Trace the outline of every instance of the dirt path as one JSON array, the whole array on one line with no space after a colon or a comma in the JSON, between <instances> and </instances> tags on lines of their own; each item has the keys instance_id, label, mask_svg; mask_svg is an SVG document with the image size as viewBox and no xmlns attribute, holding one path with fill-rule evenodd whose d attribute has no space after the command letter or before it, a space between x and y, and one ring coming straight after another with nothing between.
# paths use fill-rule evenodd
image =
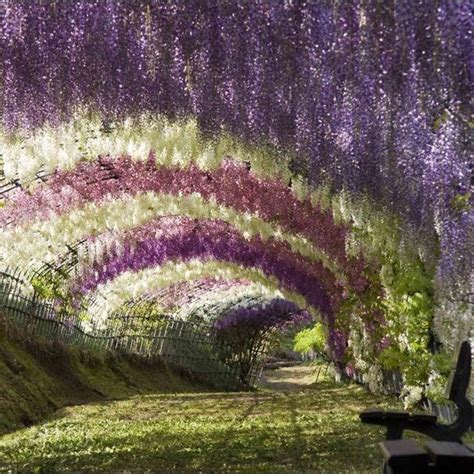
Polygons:
<instances>
[{"instance_id":1,"label":"dirt path","mask_svg":"<svg viewBox=\"0 0 474 474\"><path fill-rule=\"evenodd\" d=\"M296 366L285 367L274 369L264 371L260 387L276 391L297 391L314 388L318 372L320 369L320 365L294 365Z\"/></svg>"}]
</instances>

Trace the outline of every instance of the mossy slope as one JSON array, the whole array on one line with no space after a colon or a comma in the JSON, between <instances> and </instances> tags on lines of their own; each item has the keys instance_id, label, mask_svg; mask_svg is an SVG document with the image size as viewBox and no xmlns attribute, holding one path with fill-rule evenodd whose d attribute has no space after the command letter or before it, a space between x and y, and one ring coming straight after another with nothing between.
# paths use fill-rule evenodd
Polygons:
<instances>
[{"instance_id":1,"label":"mossy slope","mask_svg":"<svg viewBox=\"0 0 474 474\"><path fill-rule=\"evenodd\" d=\"M18 428L31 425L43 419L61 407L111 399L122 399L136 394L153 393L193 392L206 390L202 385L194 383L172 371L159 362L149 362L125 356L95 354L81 350L66 348L57 344L52 345L33 340L9 327L0 318L0 435Z\"/></svg>"}]
</instances>

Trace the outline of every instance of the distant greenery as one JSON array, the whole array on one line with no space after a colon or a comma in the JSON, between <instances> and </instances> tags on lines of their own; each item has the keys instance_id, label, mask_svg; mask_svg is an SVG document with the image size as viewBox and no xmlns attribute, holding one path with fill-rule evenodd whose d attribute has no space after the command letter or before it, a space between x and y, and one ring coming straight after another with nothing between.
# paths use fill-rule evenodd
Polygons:
<instances>
[{"instance_id":1,"label":"distant greenery","mask_svg":"<svg viewBox=\"0 0 474 474\"><path fill-rule=\"evenodd\" d=\"M313 350L322 354L325 350L325 346L326 336L324 332L323 327L321 323L316 323L314 327L309 329L304 330L295 335L294 351L301 353L307 353Z\"/></svg>"}]
</instances>

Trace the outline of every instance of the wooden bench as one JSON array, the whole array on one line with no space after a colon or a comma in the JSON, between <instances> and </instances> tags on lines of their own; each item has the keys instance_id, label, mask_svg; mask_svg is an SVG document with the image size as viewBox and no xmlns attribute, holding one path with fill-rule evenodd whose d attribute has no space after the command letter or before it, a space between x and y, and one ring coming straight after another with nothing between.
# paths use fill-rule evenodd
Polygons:
<instances>
[{"instance_id":1,"label":"wooden bench","mask_svg":"<svg viewBox=\"0 0 474 474\"><path fill-rule=\"evenodd\" d=\"M472 405L466 395L469 384L471 369L471 349L468 341L464 341L460 347L455 369L452 373L447 387L448 397L457 406L457 416L452 424L442 424L438 423L436 414L427 413L411 413L407 411L387 411L379 409L368 409L360 414L360 418L363 423L375 424L387 427L386 440L397 440L403 438L403 432L407 429L422 433L438 441L450 441L461 442L461 437L471 426L473 419Z\"/></svg>"},{"instance_id":2,"label":"wooden bench","mask_svg":"<svg viewBox=\"0 0 474 474\"><path fill-rule=\"evenodd\" d=\"M403 439L401 440L391 440L380 443L380 447L384 458L384 466L383 473L388 474L471 474L474 472L474 452L461 444L455 442L435 441L428 442L423 446L414 440Z\"/></svg>"}]
</instances>

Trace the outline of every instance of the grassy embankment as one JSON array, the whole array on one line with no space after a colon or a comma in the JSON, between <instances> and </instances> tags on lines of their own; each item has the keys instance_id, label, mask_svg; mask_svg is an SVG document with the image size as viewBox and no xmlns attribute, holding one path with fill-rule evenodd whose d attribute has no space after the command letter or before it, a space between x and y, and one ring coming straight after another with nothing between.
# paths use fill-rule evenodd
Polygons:
<instances>
[{"instance_id":1,"label":"grassy embankment","mask_svg":"<svg viewBox=\"0 0 474 474\"><path fill-rule=\"evenodd\" d=\"M0 412L4 429L11 428L21 417L26 424L31 424L60 406L88 402L84 404L59 409L45 421L3 436L0 440L0 471L9 469L50 473L71 471L134 472L318 472L336 473L343 472L380 472L380 456L376 444L383 439L383 429L359 423L358 413L369 406L400 408L400 404L392 398L372 394L353 384L337 384L326 376L314 383L313 368L306 366L280 369L271 373L265 387L256 392L226 393L205 392L159 366L148 366L127 360L94 358L79 352L65 352L60 347L45 353L45 348L7 340L0 332ZM178 393L194 391L202 393Z\"/></svg>"},{"instance_id":2,"label":"grassy embankment","mask_svg":"<svg viewBox=\"0 0 474 474\"><path fill-rule=\"evenodd\" d=\"M134 358L109 354L101 355L77 349L66 348L58 344L53 345L38 341L6 324L6 320L0 317L0 435L18 428L35 424L64 406L115 399L123 399L137 394L156 393L194 392L206 390L204 386L189 381L156 362L149 363Z\"/></svg>"}]
</instances>

